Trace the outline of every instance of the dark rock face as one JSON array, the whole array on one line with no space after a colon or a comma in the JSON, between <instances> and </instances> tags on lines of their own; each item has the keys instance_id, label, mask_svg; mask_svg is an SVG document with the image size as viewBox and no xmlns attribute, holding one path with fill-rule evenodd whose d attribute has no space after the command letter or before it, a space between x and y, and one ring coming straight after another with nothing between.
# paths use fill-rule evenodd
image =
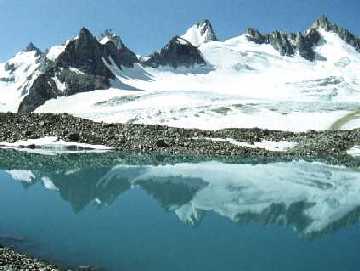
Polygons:
<instances>
[{"instance_id":1,"label":"dark rock face","mask_svg":"<svg viewBox=\"0 0 360 271\"><path fill-rule=\"evenodd\" d=\"M52 79L46 74L41 74L34 82L29 91L29 95L25 96L19 107L18 112L31 112L41 105L46 101L53 98L57 97L59 92L56 85L56 82Z\"/></svg>"},{"instance_id":2,"label":"dark rock face","mask_svg":"<svg viewBox=\"0 0 360 271\"><path fill-rule=\"evenodd\" d=\"M261 34L258 30L250 28L247 31L247 39L258 44L270 44L283 56L293 56L298 51L300 55L307 60L314 61L316 56L313 47L319 44L321 40L321 34L319 33L319 29L323 29L327 31L336 33L343 40L360 52L360 38L357 37L348 30L341 27L329 21L328 17L322 16L315 21L309 30L303 33L289 33L276 31L269 34Z\"/></svg>"},{"instance_id":3,"label":"dark rock face","mask_svg":"<svg viewBox=\"0 0 360 271\"><path fill-rule=\"evenodd\" d=\"M135 53L130 50L124 45L120 39L116 40L113 40L109 41L104 45L107 51L117 65L120 67L122 66L130 68L134 66L134 64L139 62L139 61Z\"/></svg>"},{"instance_id":4,"label":"dark rock face","mask_svg":"<svg viewBox=\"0 0 360 271\"><path fill-rule=\"evenodd\" d=\"M155 68L161 66L170 66L174 68L177 68L182 66L187 67L191 67L197 64L204 65L206 64L198 48L194 46L189 42L183 39L176 35L164 48L162 48L160 52L156 52L152 54L148 60L143 63L145 66L149 66Z\"/></svg>"},{"instance_id":5,"label":"dark rock face","mask_svg":"<svg viewBox=\"0 0 360 271\"><path fill-rule=\"evenodd\" d=\"M207 41L216 41L218 40L213 27L211 23L208 19L206 19L197 23L198 28L202 27L200 32L202 36L203 35L207 32L208 32Z\"/></svg>"},{"instance_id":6,"label":"dark rock face","mask_svg":"<svg viewBox=\"0 0 360 271\"><path fill-rule=\"evenodd\" d=\"M35 46L31 41L26 47L24 50L24 52L28 52L35 51L37 56L41 55L42 53L40 49Z\"/></svg>"},{"instance_id":7,"label":"dark rock face","mask_svg":"<svg viewBox=\"0 0 360 271\"><path fill-rule=\"evenodd\" d=\"M247 30L247 36L248 40L254 42L258 44L270 44L275 49L283 56L288 56L290 57L295 55L296 51L298 51L300 55L306 59L311 61L315 60L315 53L313 47L317 45L321 39L321 35L317 30L313 29L306 33L289 33L276 31L269 34L262 34L257 30L251 28Z\"/></svg>"},{"instance_id":8,"label":"dark rock face","mask_svg":"<svg viewBox=\"0 0 360 271\"><path fill-rule=\"evenodd\" d=\"M60 96L68 96L83 92L106 89L110 88L110 80L116 77L107 66L115 63L120 69L121 66L132 67L138 60L135 54L126 47L118 37L110 39L105 44L101 44L87 29L83 28L80 32L78 38L69 42L63 53L59 55L55 62L50 61L45 57L41 57L40 68L41 75L34 81L27 94L20 105L18 112L31 112L43 104L48 100ZM58 90L55 80L57 80L66 86L65 90ZM36 50L35 45L31 44L28 47L30 51ZM69 68L77 68L80 72L73 71Z\"/></svg>"},{"instance_id":9,"label":"dark rock face","mask_svg":"<svg viewBox=\"0 0 360 271\"><path fill-rule=\"evenodd\" d=\"M111 62L111 58L118 67L124 66L131 67L138 61L134 53L127 48L125 46L119 49L112 41L107 42L105 45L101 44L86 28L82 28L77 39L70 41L65 50L58 58L56 61L57 67L67 68L71 67L76 68L87 74L102 76L113 79L114 76L103 61L106 61L110 66Z\"/></svg>"},{"instance_id":10,"label":"dark rock face","mask_svg":"<svg viewBox=\"0 0 360 271\"><path fill-rule=\"evenodd\" d=\"M352 46L359 52L360 52L360 38L355 36L354 34L349 31L349 30L337 25L337 24L333 23L325 16L321 16L314 22L311 28L314 29L323 29L327 31L336 33L343 40L347 43Z\"/></svg>"},{"instance_id":11,"label":"dark rock face","mask_svg":"<svg viewBox=\"0 0 360 271\"><path fill-rule=\"evenodd\" d=\"M298 33L296 40L296 46L299 51L300 56L308 60L313 61L315 60L316 55L313 49L313 47L317 45L321 40L321 36L319 32L317 30L311 29L309 32L304 35L300 33Z\"/></svg>"},{"instance_id":12,"label":"dark rock face","mask_svg":"<svg viewBox=\"0 0 360 271\"><path fill-rule=\"evenodd\" d=\"M67 69L59 69L55 67L47 70L38 77L34 82L18 108L18 112L25 113L33 112L36 108L44 104L47 100L61 96L70 96L82 92L106 89L110 87L109 82L104 76L100 76L88 74L79 74ZM55 81L54 82L54 77L66 86L66 90L59 90Z\"/></svg>"},{"instance_id":13,"label":"dark rock face","mask_svg":"<svg viewBox=\"0 0 360 271\"><path fill-rule=\"evenodd\" d=\"M253 42L257 44L263 44L268 43L268 39L266 35L261 34L257 29L252 28L248 28L247 31L247 36L248 40Z\"/></svg>"},{"instance_id":14,"label":"dark rock face","mask_svg":"<svg viewBox=\"0 0 360 271\"><path fill-rule=\"evenodd\" d=\"M70 96L78 93L96 90L101 90L108 89L110 86L108 79L106 77L102 76L87 74L79 74L67 69L63 69L56 74L56 76L60 82L65 83L66 88L62 93L61 91L61 96Z\"/></svg>"},{"instance_id":15,"label":"dark rock face","mask_svg":"<svg viewBox=\"0 0 360 271\"><path fill-rule=\"evenodd\" d=\"M290 38L288 34L286 33L282 33L278 31L275 31L268 36L269 43L278 51L279 51L282 56L293 56L295 51Z\"/></svg>"},{"instance_id":16,"label":"dark rock face","mask_svg":"<svg viewBox=\"0 0 360 271\"><path fill-rule=\"evenodd\" d=\"M103 61L102 57L109 57L104 54L104 49L101 45L91 33L87 29L82 28L77 39L70 41L65 50L62 54L61 53L56 61L57 67L68 68L73 67L78 69L85 73L92 74L98 74L108 78L113 78L114 75L111 72L105 65Z\"/></svg>"}]
</instances>

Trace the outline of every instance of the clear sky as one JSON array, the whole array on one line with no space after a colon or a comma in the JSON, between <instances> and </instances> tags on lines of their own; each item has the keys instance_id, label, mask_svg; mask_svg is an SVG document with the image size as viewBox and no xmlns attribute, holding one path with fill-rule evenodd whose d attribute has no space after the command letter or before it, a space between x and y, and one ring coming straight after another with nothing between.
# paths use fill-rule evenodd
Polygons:
<instances>
[{"instance_id":1,"label":"clear sky","mask_svg":"<svg viewBox=\"0 0 360 271\"><path fill-rule=\"evenodd\" d=\"M93 33L98 34L107 28L111 28L120 35L129 48L140 54L147 54L161 47L175 34L181 34L191 25L200 19L207 18L211 20L219 38L224 39L240 34L249 26L257 28L263 31L270 31L275 29L293 31L303 31L319 16L324 14L337 23L348 28L356 34L360 34L359 14L360 10L360 0L152 0L8 0L0 0L0 62L4 61L26 46L31 41L41 49L60 43L76 35L82 26L88 27Z\"/></svg>"}]
</instances>

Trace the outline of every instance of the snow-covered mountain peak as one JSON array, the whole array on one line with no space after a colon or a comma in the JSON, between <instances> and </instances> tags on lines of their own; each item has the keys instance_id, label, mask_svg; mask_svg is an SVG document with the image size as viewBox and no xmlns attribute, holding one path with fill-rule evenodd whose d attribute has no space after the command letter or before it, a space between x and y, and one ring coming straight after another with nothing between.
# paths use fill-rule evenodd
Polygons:
<instances>
[{"instance_id":1,"label":"snow-covered mountain peak","mask_svg":"<svg viewBox=\"0 0 360 271\"><path fill-rule=\"evenodd\" d=\"M329 31L337 25L333 23L332 23L328 17L324 15L316 19L314 23L312 24L311 28L314 29L325 29L323 30Z\"/></svg>"},{"instance_id":2,"label":"snow-covered mountain peak","mask_svg":"<svg viewBox=\"0 0 360 271\"><path fill-rule=\"evenodd\" d=\"M339 37L341 39L348 44L353 47L359 52L360 52L360 38L355 35L347 29L338 25L335 23L331 22L329 18L325 16L321 16L313 23L310 29L315 29L318 31L322 31L331 32L337 34Z\"/></svg>"},{"instance_id":3,"label":"snow-covered mountain peak","mask_svg":"<svg viewBox=\"0 0 360 271\"><path fill-rule=\"evenodd\" d=\"M189 28L181 37L182 38L190 42L192 45L197 47L201 45L210 41L215 41L217 40L215 32L210 21L206 19L200 21Z\"/></svg>"},{"instance_id":4,"label":"snow-covered mountain peak","mask_svg":"<svg viewBox=\"0 0 360 271\"><path fill-rule=\"evenodd\" d=\"M177 36L166 43L147 58L138 59L135 54L123 44L118 36L110 31L105 31L104 36L96 37L83 27L78 36L61 45L51 47L46 56L42 54L36 58L35 51L21 52L14 58L0 65L0 91L4 88L4 94L0 102L0 111L16 111L24 95L30 96L24 100L29 105L25 111L79 113L79 115L102 121L121 122L133 121L137 123L162 124L191 128L216 129L234 127L254 127L302 131L309 129L327 129L332 126L333 121L358 108L358 98L360 94L360 76L355 72L360 66L360 40L349 31L334 24L327 17L322 16L308 30L301 33L289 33L277 31L262 33L255 29L249 29L246 33L228 40L207 42L215 39L215 34L209 21L205 20L196 24L187 32L195 35ZM43 99L44 106L37 103L44 83L52 85L55 95ZM110 88L126 90L126 92L106 92L109 97L104 106L98 106L96 101L102 101L105 92L101 90ZM134 102L120 102L127 95L134 96ZM299 116L310 121L294 121ZM119 99L115 107L112 98ZM38 79L40 73L47 73ZM133 92L129 90L145 90ZM116 45L118 41L122 48ZM58 96L72 96L67 98Z\"/></svg>"},{"instance_id":5,"label":"snow-covered mountain peak","mask_svg":"<svg viewBox=\"0 0 360 271\"><path fill-rule=\"evenodd\" d=\"M37 77L39 73L40 60L42 56L35 50L29 50L27 51L22 51L16 54L13 58L9 59L6 63L0 63L0 91L4 93L1 97L0 107L0 111L16 111L18 106L21 101L22 97L27 93L33 82Z\"/></svg>"}]
</instances>

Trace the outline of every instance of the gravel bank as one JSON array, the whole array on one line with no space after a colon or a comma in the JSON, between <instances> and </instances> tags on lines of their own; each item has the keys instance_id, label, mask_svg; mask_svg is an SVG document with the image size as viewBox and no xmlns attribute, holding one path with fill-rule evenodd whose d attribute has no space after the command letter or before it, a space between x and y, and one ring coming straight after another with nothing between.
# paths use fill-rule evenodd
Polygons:
<instances>
[{"instance_id":1,"label":"gravel bank","mask_svg":"<svg viewBox=\"0 0 360 271\"><path fill-rule=\"evenodd\" d=\"M7 248L3 248L0 244L0 271L18 271L22 270L35 271L61 271L55 266L32 258L26 255L18 253L13 250Z\"/></svg>"},{"instance_id":2,"label":"gravel bank","mask_svg":"<svg viewBox=\"0 0 360 271\"><path fill-rule=\"evenodd\" d=\"M184 129L161 126L126 124L112 124L98 123L88 120L77 118L67 114L23 114L1 113L0 118L0 142L15 142L21 140L40 138L47 136L55 136L65 141L86 143L96 145L105 145L111 147L120 152L131 154L160 154L178 156L196 156L232 158L258 158L267 160L276 159L321 159L339 161L346 163L353 159L345 152L355 145L360 145L360 130L344 131L311 131L304 133L294 133L290 132L255 129L227 129L215 131L208 131L193 129ZM296 146L284 152L270 151L263 148L248 146L240 146L227 141L229 139L253 145L263 141L278 142L295 142ZM30 146L35 149L40 146Z\"/></svg>"}]
</instances>

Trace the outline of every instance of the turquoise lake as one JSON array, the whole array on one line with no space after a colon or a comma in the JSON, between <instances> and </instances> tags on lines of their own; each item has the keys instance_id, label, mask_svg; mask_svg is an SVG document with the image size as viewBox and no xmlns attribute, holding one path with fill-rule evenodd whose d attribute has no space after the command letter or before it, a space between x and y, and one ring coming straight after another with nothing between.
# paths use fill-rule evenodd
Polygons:
<instances>
[{"instance_id":1,"label":"turquoise lake","mask_svg":"<svg viewBox=\"0 0 360 271\"><path fill-rule=\"evenodd\" d=\"M0 175L0 243L10 246L65 267L92 266L100 270L152 271L219 270L269 271L308 270L359 270L360 262L360 170L305 161L262 163L253 162L225 163L215 161L158 163L134 162L113 159L112 164L106 165L102 163L93 164L91 160L78 164L78 156L61 157L64 165L42 163L44 157L22 155L20 163L5 163L6 153L2 153Z\"/></svg>"}]
</instances>

